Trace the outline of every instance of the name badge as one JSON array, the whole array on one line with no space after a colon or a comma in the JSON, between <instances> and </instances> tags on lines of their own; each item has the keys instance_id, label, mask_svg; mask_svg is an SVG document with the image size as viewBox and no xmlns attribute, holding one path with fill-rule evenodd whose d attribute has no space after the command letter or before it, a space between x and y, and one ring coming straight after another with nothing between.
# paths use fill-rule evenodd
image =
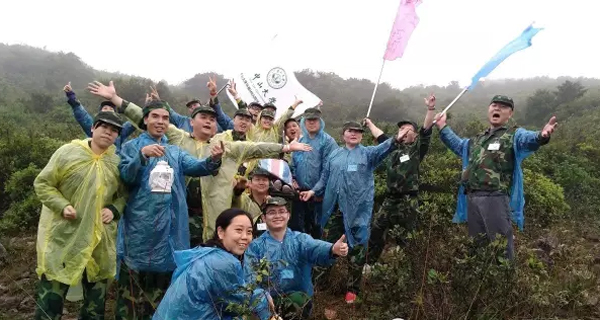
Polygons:
<instances>
[{"instance_id":1,"label":"name badge","mask_svg":"<svg viewBox=\"0 0 600 320\"><path fill-rule=\"evenodd\" d=\"M400 162L403 163L409 160L410 159L409 155L404 155L400 157Z\"/></svg>"},{"instance_id":2,"label":"name badge","mask_svg":"<svg viewBox=\"0 0 600 320\"><path fill-rule=\"evenodd\" d=\"M500 146L500 143L491 143L490 145L489 143L488 150L491 151L495 151L499 150Z\"/></svg>"},{"instance_id":3,"label":"name badge","mask_svg":"<svg viewBox=\"0 0 600 320\"><path fill-rule=\"evenodd\" d=\"M352 172L358 171L357 170L357 165L348 165L348 167L347 171Z\"/></svg>"},{"instance_id":4,"label":"name badge","mask_svg":"<svg viewBox=\"0 0 600 320\"><path fill-rule=\"evenodd\" d=\"M284 269L283 271L282 269L280 276L281 274L281 279L293 279L294 277L294 271L290 269Z\"/></svg>"},{"instance_id":5,"label":"name badge","mask_svg":"<svg viewBox=\"0 0 600 320\"><path fill-rule=\"evenodd\" d=\"M266 223L258 223L257 226L257 230L259 231L263 231L267 230L267 228Z\"/></svg>"}]
</instances>

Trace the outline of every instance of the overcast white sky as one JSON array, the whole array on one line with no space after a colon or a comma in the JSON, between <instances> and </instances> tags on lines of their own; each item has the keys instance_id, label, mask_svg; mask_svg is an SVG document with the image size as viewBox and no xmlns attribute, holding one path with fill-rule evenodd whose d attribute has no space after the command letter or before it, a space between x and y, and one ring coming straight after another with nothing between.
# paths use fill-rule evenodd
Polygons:
<instances>
[{"instance_id":1,"label":"overcast white sky","mask_svg":"<svg viewBox=\"0 0 600 320\"><path fill-rule=\"evenodd\" d=\"M94 68L138 75L177 84L200 72L214 71L228 75L238 72L242 66L256 61L251 52L258 53L262 50L278 51L292 68L335 72L345 78L354 77L376 80L399 0L312 0L294 1L258 0L168 1L148 0L46 1L21 0L2 3L0 26L0 42L11 44L21 43L56 51L73 52ZM512 56L492 73L491 78L518 78L544 75L555 77L562 75L600 77L600 47L598 43L600 0L424 0L417 10L420 20L403 58L386 63L383 81L400 88L416 84L446 84L452 80L460 80L463 85L489 58L533 21L544 29L533 40L533 46Z\"/></svg>"}]
</instances>

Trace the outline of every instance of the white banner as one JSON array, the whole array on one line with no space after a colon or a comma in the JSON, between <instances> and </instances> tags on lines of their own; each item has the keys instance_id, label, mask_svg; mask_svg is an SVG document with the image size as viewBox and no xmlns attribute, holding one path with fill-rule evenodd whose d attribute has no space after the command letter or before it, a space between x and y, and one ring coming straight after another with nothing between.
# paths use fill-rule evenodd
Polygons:
<instances>
[{"instance_id":1,"label":"white banner","mask_svg":"<svg viewBox=\"0 0 600 320\"><path fill-rule=\"evenodd\" d=\"M267 103L272 103L277 107L276 120L292 105L296 97L304 102L295 109L294 117L301 115L308 108L315 107L322 101L316 95L309 91L299 83L293 71L284 67L276 65L271 65L266 67L256 67L250 70L252 72L243 72L233 76L239 97L248 104L252 102L257 102L263 105ZM237 107L234 97L228 92L226 93L234 105Z\"/></svg>"}]
</instances>

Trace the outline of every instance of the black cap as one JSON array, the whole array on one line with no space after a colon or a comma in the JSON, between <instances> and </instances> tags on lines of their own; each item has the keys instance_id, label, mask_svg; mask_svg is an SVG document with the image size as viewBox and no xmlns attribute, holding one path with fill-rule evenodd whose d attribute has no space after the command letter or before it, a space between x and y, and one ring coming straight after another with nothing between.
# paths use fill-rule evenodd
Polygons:
<instances>
[{"instance_id":1,"label":"black cap","mask_svg":"<svg viewBox=\"0 0 600 320\"><path fill-rule=\"evenodd\" d=\"M288 118L290 119L287 119L284 123L283 127L285 128L289 122L296 122L296 123L298 122L297 119L293 118Z\"/></svg>"},{"instance_id":2,"label":"black cap","mask_svg":"<svg viewBox=\"0 0 600 320\"><path fill-rule=\"evenodd\" d=\"M343 126L343 132L344 132L351 129L359 131L364 132L364 128L358 122L348 121L350 122L346 122Z\"/></svg>"},{"instance_id":3,"label":"black cap","mask_svg":"<svg viewBox=\"0 0 600 320\"><path fill-rule=\"evenodd\" d=\"M186 103L186 107L188 107L189 108L191 104L197 103L201 104L200 99L198 98L193 98L193 99Z\"/></svg>"},{"instance_id":4,"label":"black cap","mask_svg":"<svg viewBox=\"0 0 600 320\"><path fill-rule=\"evenodd\" d=\"M99 111L101 111L104 106L109 106L115 110L116 112L116 108L115 104L108 100L104 100L106 101L102 101L99 107Z\"/></svg>"},{"instance_id":5,"label":"black cap","mask_svg":"<svg viewBox=\"0 0 600 320\"><path fill-rule=\"evenodd\" d=\"M261 109L263 109L263 107L260 103L256 102L251 102L248 106L248 108L257 107Z\"/></svg>"},{"instance_id":6,"label":"black cap","mask_svg":"<svg viewBox=\"0 0 600 320\"><path fill-rule=\"evenodd\" d=\"M288 203L287 202L284 198L278 197L269 197L262 206L262 210L264 214L265 213L269 206L284 206Z\"/></svg>"},{"instance_id":7,"label":"black cap","mask_svg":"<svg viewBox=\"0 0 600 320\"><path fill-rule=\"evenodd\" d=\"M117 127L118 129L122 129L123 127L123 120L114 112L106 111L102 111L104 112L99 112L95 117L93 121L93 126L95 127L98 122L100 122L108 124Z\"/></svg>"},{"instance_id":8,"label":"black cap","mask_svg":"<svg viewBox=\"0 0 600 320\"><path fill-rule=\"evenodd\" d=\"M255 176L261 176L270 177L271 175L271 173L265 169L261 167L256 167L248 176L249 179L251 179Z\"/></svg>"},{"instance_id":9,"label":"black cap","mask_svg":"<svg viewBox=\"0 0 600 320\"><path fill-rule=\"evenodd\" d=\"M239 116L244 117L253 118L252 114L249 112L247 108L240 108L235 112L234 117Z\"/></svg>"},{"instance_id":10,"label":"black cap","mask_svg":"<svg viewBox=\"0 0 600 320\"><path fill-rule=\"evenodd\" d=\"M406 124L408 124L412 125L415 131L419 130L418 129L418 127L416 123L412 121L408 120L402 120L397 123L398 128Z\"/></svg>"},{"instance_id":11,"label":"black cap","mask_svg":"<svg viewBox=\"0 0 600 320\"><path fill-rule=\"evenodd\" d=\"M216 111L212 108L208 106L201 106L194 109L194 110L191 115L192 120L198 113L201 113L210 114L216 117L217 115Z\"/></svg>"},{"instance_id":12,"label":"black cap","mask_svg":"<svg viewBox=\"0 0 600 320\"><path fill-rule=\"evenodd\" d=\"M514 110L514 103L512 99L512 98L509 97L504 95L495 95L492 99L491 103L500 103L506 105L510 107Z\"/></svg>"},{"instance_id":13,"label":"black cap","mask_svg":"<svg viewBox=\"0 0 600 320\"><path fill-rule=\"evenodd\" d=\"M277 110L277 107L272 103L268 103L264 105L263 108L264 109L270 108L274 110Z\"/></svg>"}]
</instances>

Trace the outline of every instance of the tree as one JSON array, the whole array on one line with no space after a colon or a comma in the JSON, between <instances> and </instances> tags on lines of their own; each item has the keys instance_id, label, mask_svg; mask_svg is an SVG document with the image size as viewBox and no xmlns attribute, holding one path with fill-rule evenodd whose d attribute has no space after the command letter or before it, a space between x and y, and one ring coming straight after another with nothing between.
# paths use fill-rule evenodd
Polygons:
<instances>
[{"instance_id":1,"label":"tree","mask_svg":"<svg viewBox=\"0 0 600 320\"><path fill-rule=\"evenodd\" d=\"M568 80L557 87L557 91L555 91L556 99L559 104L570 102L575 100L583 96L587 90L579 81L573 82Z\"/></svg>"}]
</instances>

